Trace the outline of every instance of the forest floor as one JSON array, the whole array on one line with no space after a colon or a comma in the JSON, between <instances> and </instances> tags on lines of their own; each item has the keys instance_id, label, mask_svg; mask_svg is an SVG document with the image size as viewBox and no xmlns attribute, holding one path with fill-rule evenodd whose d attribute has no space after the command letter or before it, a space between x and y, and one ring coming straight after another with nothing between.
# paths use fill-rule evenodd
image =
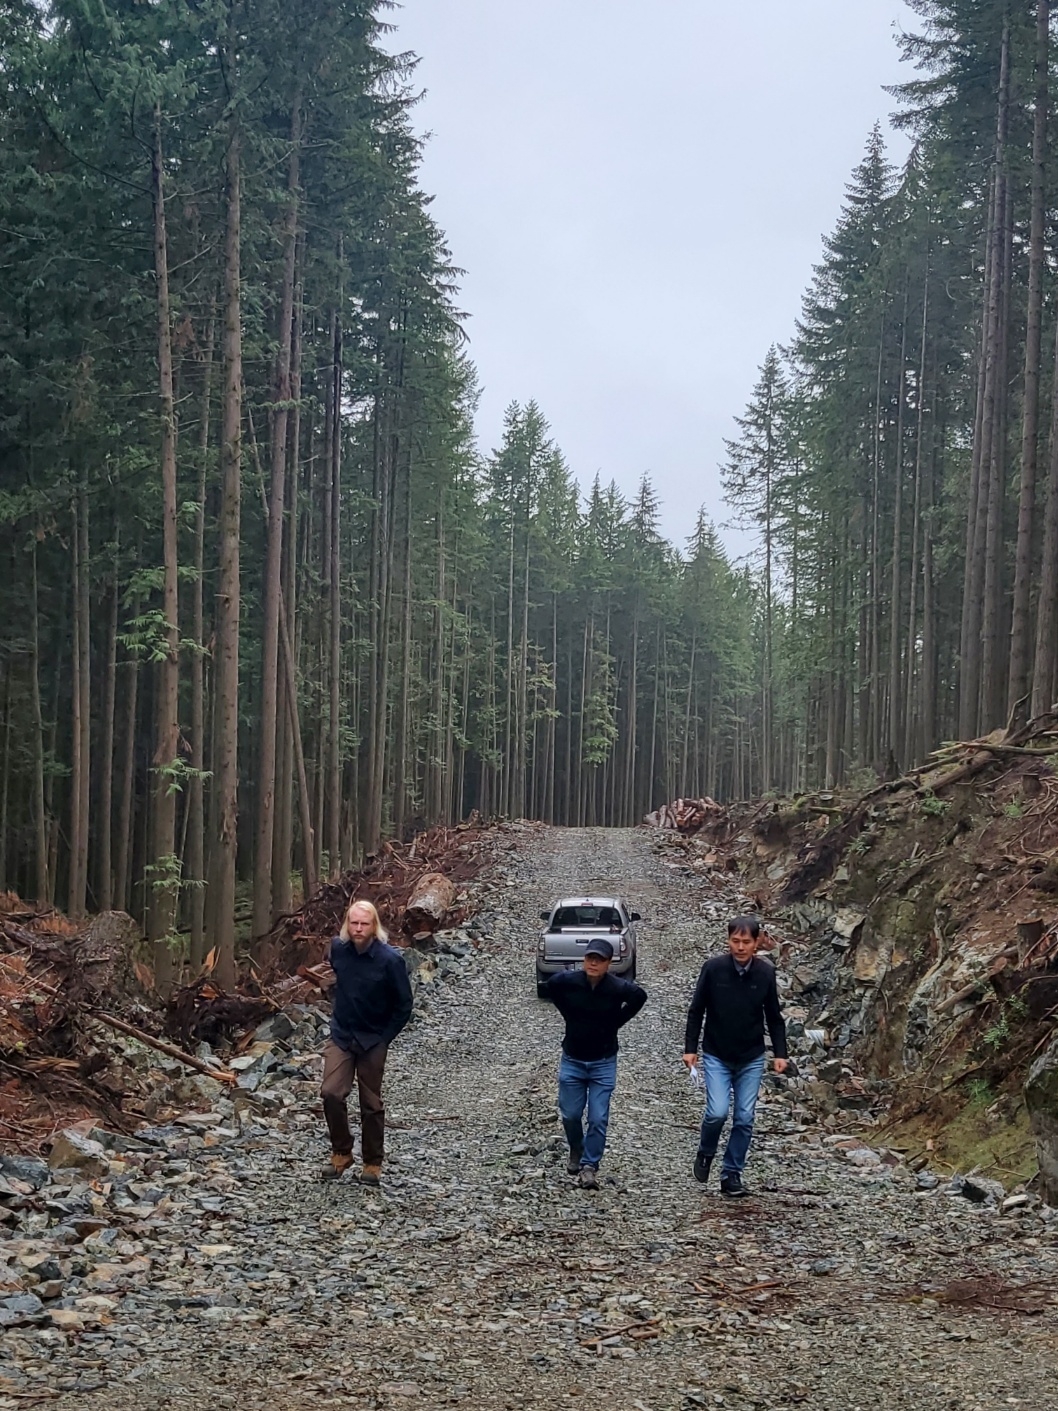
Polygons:
<instances>
[{"instance_id":1,"label":"forest floor","mask_svg":"<svg viewBox=\"0 0 1058 1411\"><path fill-rule=\"evenodd\" d=\"M315 1056L237 1114L226 1100L213 1112L154 1130L131 1184L117 1159L95 1187L42 1185L37 1206L0 1234L0 1408L268 1408L555 1408L684 1411L688 1408L961 1411L1053 1406L1058 1337L1058 1228L1032 1209L975 1204L928 1175L916 1176L844 1130L863 1116L846 1112L819 1127L794 1094L767 1080L747 1182L757 1194L734 1204L695 1184L690 1171L700 1106L679 1063L686 1006L703 954L723 946L723 920L741 902L734 879L683 867L648 830L560 830L527 825L511 833L475 886L477 947L421 992L420 1015L394 1048L387 1078L388 1158L381 1190L315 1180L327 1150L317 1102ZM532 949L538 911L559 893L615 888L646 917L640 974L650 1002L624 1032L602 1190L582 1193L568 1176L554 1102L560 1019L534 996Z\"/></svg>"}]
</instances>

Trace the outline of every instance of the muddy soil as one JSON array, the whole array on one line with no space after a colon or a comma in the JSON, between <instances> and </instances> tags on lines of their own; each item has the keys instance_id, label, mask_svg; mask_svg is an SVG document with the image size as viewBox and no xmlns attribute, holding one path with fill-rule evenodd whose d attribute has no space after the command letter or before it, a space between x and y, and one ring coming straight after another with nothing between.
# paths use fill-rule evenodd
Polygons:
<instances>
[{"instance_id":1,"label":"muddy soil","mask_svg":"<svg viewBox=\"0 0 1058 1411\"><path fill-rule=\"evenodd\" d=\"M979 1411L1056 1405L1058 1229L1035 1214L974 1205L941 1182L927 1191L905 1167L854 1163L834 1132L816 1128L791 1095L767 1084L747 1177L754 1198L731 1204L690 1176L700 1107L680 1063L685 1010L702 957L723 945L723 920L740 902L730 883L696 875L658 852L647 830L558 830L527 826L477 887L482 944L451 977L428 987L422 1013L394 1048L387 1078L388 1158L382 1190L314 1181L326 1151L312 1080L291 1080L289 1105L232 1121L219 1116L190 1154L159 1169L162 1202L76 1244L65 1234L67 1294L101 1298L83 1329L9 1328L0 1341L0 1407L233 1408L589 1408L861 1411ZM646 918L640 974L650 1002L624 1032L602 1190L582 1193L567 1174L553 1096L561 1024L534 993L532 952L537 912L559 893L615 888ZM44 1249L57 1217L7 1235Z\"/></svg>"}]
</instances>

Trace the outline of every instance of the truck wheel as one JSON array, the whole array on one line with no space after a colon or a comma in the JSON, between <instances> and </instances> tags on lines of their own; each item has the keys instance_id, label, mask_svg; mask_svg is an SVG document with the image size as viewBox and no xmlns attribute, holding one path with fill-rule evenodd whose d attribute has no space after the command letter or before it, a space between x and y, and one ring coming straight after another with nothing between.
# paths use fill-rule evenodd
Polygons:
<instances>
[{"instance_id":1,"label":"truck wheel","mask_svg":"<svg viewBox=\"0 0 1058 1411\"><path fill-rule=\"evenodd\" d=\"M541 977L538 972L536 983L536 990L537 998L543 1000L548 1000L550 997L547 989L547 985L549 977Z\"/></svg>"},{"instance_id":2,"label":"truck wheel","mask_svg":"<svg viewBox=\"0 0 1058 1411\"><path fill-rule=\"evenodd\" d=\"M633 959L632 964L627 974L627 978L631 981L635 981L637 977L637 962L638 958L636 955Z\"/></svg>"}]
</instances>

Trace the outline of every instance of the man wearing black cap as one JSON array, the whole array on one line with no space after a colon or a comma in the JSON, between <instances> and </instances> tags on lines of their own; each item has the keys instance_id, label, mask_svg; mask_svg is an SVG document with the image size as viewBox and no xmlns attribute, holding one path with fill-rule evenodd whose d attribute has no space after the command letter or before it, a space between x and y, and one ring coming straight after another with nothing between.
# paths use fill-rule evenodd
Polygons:
<instances>
[{"instance_id":1,"label":"man wearing black cap","mask_svg":"<svg viewBox=\"0 0 1058 1411\"><path fill-rule=\"evenodd\" d=\"M547 983L547 993L566 1023L559 1074L559 1108L570 1149L567 1171L578 1176L581 1188L598 1190L597 1172L604 1152L611 1096L616 1083L618 1042L617 1031L643 1007L648 995L638 984L608 974L614 952L612 943L597 937L585 948L583 969L560 972ZM585 1107L587 1111L587 1128L583 1127Z\"/></svg>"}]
</instances>

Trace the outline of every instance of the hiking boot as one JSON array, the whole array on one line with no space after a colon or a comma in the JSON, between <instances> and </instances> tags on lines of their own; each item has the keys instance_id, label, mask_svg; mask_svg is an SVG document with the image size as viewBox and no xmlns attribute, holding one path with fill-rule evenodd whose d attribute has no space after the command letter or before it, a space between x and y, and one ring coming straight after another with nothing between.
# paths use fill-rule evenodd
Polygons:
<instances>
[{"instance_id":1,"label":"hiking boot","mask_svg":"<svg viewBox=\"0 0 1058 1411\"><path fill-rule=\"evenodd\" d=\"M381 1180L381 1165L364 1165L360 1175L360 1183L369 1186L376 1187L380 1186Z\"/></svg>"},{"instance_id":2,"label":"hiking boot","mask_svg":"<svg viewBox=\"0 0 1058 1411\"><path fill-rule=\"evenodd\" d=\"M580 1148L571 1148L567 1162L567 1173L572 1176L577 1176L581 1170L582 1152Z\"/></svg>"},{"instance_id":3,"label":"hiking boot","mask_svg":"<svg viewBox=\"0 0 1058 1411\"><path fill-rule=\"evenodd\" d=\"M700 1152L695 1155L693 1167L693 1174L695 1179L700 1183L705 1184L708 1180L711 1168L713 1158L704 1156Z\"/></svg>"},{"instance_id":4,"label":"hiking boot","mask_svg":"<svg viewBox=\"0 0 1058 1411\"><path fill-rule=\"evenodd\" d=\"M324 1181L332 1181L340 1179L344 1173L352 1164L353 1159L351 1154L337 1153L332 1153L329 1163L320 1171L320 1179Z\"/></svg>"},{"instance_id":5,"label":"hiking boot","mask_svg":"<svg viewBox=\"0 0 1058 1411\"><path fill-rule=\"evenodd\" d=\"M729 1198L743 1198L750 1194L743 1184L739 1173L726 1173L721 1176L720 1189L722 1195Z\"/></svg>"},{"instance_id":6,"label":"hiking boot","mask_svg":"<svg viewBox=\"0 0 1058 1411\"><path fill-rule=\"evenodd\" d=\"M596 1167L589 1165L582 1165L579 1171L579 1183L581 1189L590 1190L599 1190L599 1185Z\"/></svg>"}]
</instances>

